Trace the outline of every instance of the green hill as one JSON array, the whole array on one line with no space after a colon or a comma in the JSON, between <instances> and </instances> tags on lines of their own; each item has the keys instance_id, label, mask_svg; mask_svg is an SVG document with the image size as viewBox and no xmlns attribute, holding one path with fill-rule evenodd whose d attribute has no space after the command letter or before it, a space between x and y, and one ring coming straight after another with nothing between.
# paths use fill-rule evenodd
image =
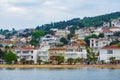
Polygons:
<instances>
[{"instance_id":1,"label":"green hill","mask_svg":"<svg viewBox=\"0 0 120 80\"><path fill-rule=\"evenodd\" d=\"M79 28L86 27L92 27L90 26L96 27L104 25L103 24L103 22L108 22L112 19L116 19L116 18L120 17L120 12L114 12L116 13L112 13L98 16L92 17L84 17L83 19L77 18L72 19L67 21L63 21L51 23L49 24L45 24L41 26L37 26L36 29L38 30L42 29L43 30L47 30L47 32L50 28L54 28L63 29L67 26L71 26Z\"/></svg>"}]
</instances>

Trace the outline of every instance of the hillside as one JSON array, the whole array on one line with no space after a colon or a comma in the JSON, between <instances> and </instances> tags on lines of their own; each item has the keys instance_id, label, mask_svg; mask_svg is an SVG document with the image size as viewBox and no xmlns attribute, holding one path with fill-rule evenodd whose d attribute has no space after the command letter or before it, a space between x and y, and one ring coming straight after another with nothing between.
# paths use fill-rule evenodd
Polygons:
<instances>
[{"instance_id":1,"label":"hillside","mask_svg":"<svg viewBox=\"0 0 120 80\"><path fill-rule=\"evenodd\" d=\"M92 17L84 17L83 19L77 18L76 18L69 20L65 21L55 22L48 24L46 24L39 26L36 27L36 30L44 30L46 34L49 33L49 34L52 33L54 34L55 33L49 30L52 28L64 29L68 26L72 26L73 27L69 27L70 32L73 34L75 33L73 32L77 29L85 27L98 27L103 25L103 22L110 22L111 19L115 19L120 17L120 12L114 12L116 13L112 13L98 16ZM0 34L4 35L9 38L11 36L19 32L19 30L17 31L13 28L10 32L7 28L7 30L0 29ZM23 33L19 34L16 35L23 36L25 36L23 37L30 35L31 35L32 31L31 29L25 29L24 28Z\"/></svg>"},{"instance_id":2,"label":"hillside","mask_svg":"<svg viewBox=\"0 0 120 80\"><path fill-rule=\"evenodd\" d=\"M64 21L56 22L48 24L43 25L41 26L37 26L36 29L38 30L42 29L43 30L49 30L50 28L54 28L63 29L67 26L72 26L70 25L81 28L82 27L89 27L94 26L92 27L102 26L103 24L103 22L108 22L112 19L116 19L116 18L120 17L120 12L114 12L116 13L112 13L98 16L92 17L84 17L83 19L77 18L71 19L73 20Z\"/></svg>"}]
</instances>

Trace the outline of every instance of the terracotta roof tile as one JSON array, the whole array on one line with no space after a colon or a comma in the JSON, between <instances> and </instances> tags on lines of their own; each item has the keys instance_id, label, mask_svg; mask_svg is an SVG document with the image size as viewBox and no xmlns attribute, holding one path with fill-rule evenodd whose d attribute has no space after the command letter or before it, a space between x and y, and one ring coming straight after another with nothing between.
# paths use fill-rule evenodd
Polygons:
<instances>
[{"instance_id":1,"label":"terracotta roof tile","mask_svg":"<svg viewBox=\"0 0 120 80\"><path fill-rule=\"evenodd\" d=\"M23 47L20 49L25 50L34 50L35 48L31 46L26 46L28 47Z\"/></svg>"},{"instance_id":2,"label":"terracotta roof tile","mask_svg":"<svg viewBox=\"0 0 120 80\"><path fill-rule=\"evenodd\" d=\"M120 49L120 47L119 47L116 45L109 45L111 46L106 46L101 49Z\"/></svg>"},{"instance_id":3,"label":"terracotta roof tile","mask_svg":"<svg viewBox=\"0 0 120 80\"><path fill-rule=\"evenodd\" d=\"M112 32L112 31L108 29L104 29L103 32Z\"/></svg>"}]
</instances>

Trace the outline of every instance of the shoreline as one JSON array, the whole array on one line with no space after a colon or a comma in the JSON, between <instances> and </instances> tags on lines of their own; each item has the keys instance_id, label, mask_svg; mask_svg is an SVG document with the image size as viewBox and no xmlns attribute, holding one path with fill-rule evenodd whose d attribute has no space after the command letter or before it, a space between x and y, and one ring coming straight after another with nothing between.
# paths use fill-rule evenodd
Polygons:
<instances>
[{"instance_id":1,"label":"shoreline","mask_svg":"<svg viewBox=\"0 0 120 80\"><path fill-rule=\"evenodd\" d=\"M74 68L72 69L79 68L103 68L101 69L106 68L111 69L109 68L114 69L120 69L120 64L111 65L111 64L97 65L83 65L85 64L79 65L2 65L4 64L0 65L0 68L54 68L52 69L57 68Z\"/></svg>"}]
</instances>

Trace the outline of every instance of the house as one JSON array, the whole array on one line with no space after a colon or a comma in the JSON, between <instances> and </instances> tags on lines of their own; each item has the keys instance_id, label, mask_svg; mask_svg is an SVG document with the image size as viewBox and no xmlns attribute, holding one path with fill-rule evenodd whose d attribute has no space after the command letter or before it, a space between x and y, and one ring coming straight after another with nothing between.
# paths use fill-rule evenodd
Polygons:
<instances>
[{"instance_id":1,"label":"house","mask_svg":"<svg viewBox=\"0 0 120 80\"><path fill-rule=\"evenodd\" d=\"M86 59L87 57L87 53L85 47L81 46L78 45L78 44L75 44L71 45L67 45L66 48L65 56L65 60L66 62L68 58L75 58L73 59L78 58Z\"/></svg>"},{"instance_id":2,"label":"house","mask_svg":"<svg viewBox=\"0 0 120 80\"><path fill-rule=\"evenodd\" d=\"M113 31L112 31L109 29L103 29L103 32L102 33L106 36L112 36L113 35Z\"/></svg>"},{"instance_id":3,"label":"house","mask_svg":"<svg viewBox=\"0 0 120 80\"><path fill-rule=\"evenodd\" d=\"M103 27L110 27L110 23L108 22L104 22L103 25Z\"/></svg>"},{"instance_id":4,"label":"house","mask_svg":"<svg viewBox=\"0 0 120 80\"><path fill-rule=\"evenodd\" d=\"M78 35L82 32L83 32L80 28L79 30L75 30L75 34Z\"/></svg>"},{"instance_id":5,"label":"house","mask_svg":"<svg viewBox=\"0 0 120 80\"><path fill-rule=\"evenodd\" d=\"M1 34L0 35L0 39L3 39L1 40L5 39L5 36Z\"/></svg>"},{"instance_id":6,"label":"house","mask_svg":"<svg viewBox=\"0 0 120 80\"><path fill-rule=\"evenodd\" d=\"M48 58L50 63L54 63L56 55L57 56L63 56L64 58L65 54L65 48L61 47L53 47L55 48L50 48L49 51Z\"/></svg>"},{"instance_id":7,"label":"house","mask_svg":"<svg viewBox=\"0 0 120 80\"><path fill-rule=\"evenodd\" d=\"M100 61L103 60L108 63L109 62L110 62L109 58L110 60L110 57L115 57L116 61L120 61L120 47L119 47L116 45L108 45L110 46L106 46L101 49L100 48L99 55L99 59Z\"/></svg>"},{"instance_id":8,"label":"house","mask_svg":"<svg viewBox=\"0 0 120 80\"><path fill-rule=\"evenodd\" d=\"M98 49L100 49L105 46L110 44L111 42L112 41L106 38L100 38L98 39L94 38L90 38L90 47L93 48L96 53L100 50Z\"/></svg>"},{"instance_id":9,"label":"house","mask_svg":"<svg viewBox=\"0 0 120 80\"><path fill-rule=\"evenodd\" d=\"M109 39L105 38L100 38L98 39L94 38L90 38L90 47L95 48L101 48L105 46L110 44L111 41Z\"/></svg>"},{"instance_id":10,"label":"house","mask_svg":"<svg viewBox=\"0 0 120 80\"><path fill-rule=\"evenodd\" d=\"M24 47L20 49L16 49L15 52L16 53L18 58L17 59L20 63L21 59L22 59L24 58L28 64L29 60L33 60L35 65L37 62L37 60L38 56L37 58L38 50L31 46L26 46L28 47Z\"/></svg>"},{"instance_id":11,"label":"house","mask_svg":"<svg viewBox=\"0 0 120 80\"><path fill-rule=\"evenodd\" d=\"M84 40L85 39L85 35L83 30L81 29L77 30L75 30L75 34L77 35L79 40Z\"/></svg>"},{"instance_id":12,"label":"house","mask_svg":"<svg viewBox=\"0 0 120 80\"><path fill-rule=\"evenodd\" d=\"M64 30L60 30L56 31L55 35L58 36L67 38L67 35L70 34L70 31L66 29Z\"/></svg>"},{"instance_id":13,"label":"house","mask_svg":"<svg viewBox=\"0 0 120 80\"><path fill-rule=\"evenodd\" d=\"M120 27L114 26L113 26L109 29L113 32L117 32L120 31Z\"/></svg>"},{"instance_id":14,"label":"house","mask_svg":"<svg viewBox=\"0 0 120 80\"><path fill-rule=\"evenodd\" d=\"M111 22L111 26L116 26L120 27L120 18L116 19L113 19Z\"/></svg>"},{"instance_id":15,"label":"house","mask_svg":"<svg viewBox=\"0 0 120 80\"><path fill-rule=\"evenodd\" d=\"M48 62L48 53L49 55L48 49L49 51L50 47L48 44L46 44L42 45L42 46L38 52L38 58L44 62Z\"/></svg>"},{"instance_id":16,"label":"house","mask_svg":"<svg viewBox=\"0 0 120 80\"><path fill-rule=\"evenodd\" d=\"M55 36L48 34L43 37L41 37L41 41L39 42L43 43L41 42L47 43L51 45L54 45L60 43L59 40L60 42L60 38L57 36Z\"/></svg>"}]
</instances>

